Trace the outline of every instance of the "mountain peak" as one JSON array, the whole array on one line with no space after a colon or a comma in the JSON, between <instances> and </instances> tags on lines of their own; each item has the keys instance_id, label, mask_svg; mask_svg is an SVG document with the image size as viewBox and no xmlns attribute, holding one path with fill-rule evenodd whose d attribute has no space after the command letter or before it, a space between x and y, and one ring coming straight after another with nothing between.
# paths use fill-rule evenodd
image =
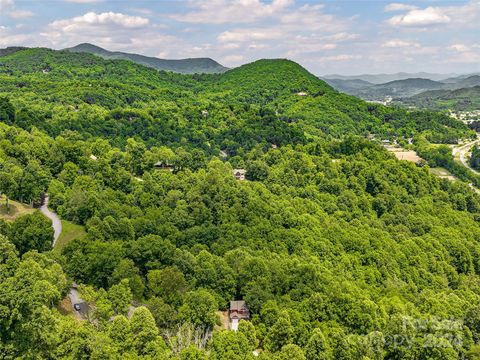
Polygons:
<instances>
[{"instance_id":1,"label":"mountain peak","mask_svg":"<svg viewBox=\"0 0 480 360\"><path fill-rule=\"evenodd\" d=\"M70 48L64 49L73 52L90 53L106 59L129 60L142 65L160 70L182 73L219 73L224 72L229 69L212 59L208 58L191 58L175 60L169 59L162 59L138 54L121 52L117 51L113 52L89 43L82 43Z\"/></svg>"},{"instance_id":2,"label":"mountain peak","mask_svg":"<svg viewBox=\"0 0 480 360\"><path fill-rule=\"evenodd\" d=\"M92 54L106 58L112 54L113 53L109 51L96 45L89 43L82 43L73 47L65 49L66 50L72 52L84 53L88 53Z\"/></svg>"},{"instance_id":3,"label":"mountain peak","mask_svg":"<svg viewBox=\"0 0 480 360\"><path fill-rule=\"evenodd\" d=\"M280 91L287 90L302 93L315 94L327 92L334 90L330 86L297 63L287 59L262 59L246 64L228 71L221 80L221 83L233 85L237 88L249 89L255 93L264 89L275 89Z\"/></svg>"}]
</instances>

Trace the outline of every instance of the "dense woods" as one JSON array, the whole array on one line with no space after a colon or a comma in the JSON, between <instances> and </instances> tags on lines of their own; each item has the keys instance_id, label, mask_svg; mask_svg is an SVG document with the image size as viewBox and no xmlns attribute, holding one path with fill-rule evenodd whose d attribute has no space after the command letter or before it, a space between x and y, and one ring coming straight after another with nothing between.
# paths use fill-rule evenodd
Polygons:
<instances>
[{"instance_id":1,"label":"dense woods","mask_svg":"<svg viewBox=\"0 0 480 360\"><path fill-rule=\"evenodd\" d=\"M0 58L0 192L8 198L27 203L38 203L46 191L50 196L50 207L63 219L85 226L87 237L70 241L61 251L50 251L53 232L48 221L37 212L0 225L0 352L3 358L76 359L254 359L253 350L259 350L258 359L439 359L476 358L480 350L480 260L480 197L467 184L437 179L426 168L397 160L377 143L364 139L369 134L403 140L413 137L419 149L429 154L428 142L454 143L473 134L465 125L441 114L400 110L367 103L339 93L296 64L285 60L262 60L219 75L181 75L156 71L124 61L108 61L89 55L30 48ZM218 311L225 311L231 299L245 299L251 313L251 322L241 321L237 332L219 329ZM60 304L74 280L91 308L87 319L80 321L62 312ZM427 160L450 161L441 146ZM235 180L232 169L246 169L246 181Z\"/></svg>"}]
</instances>

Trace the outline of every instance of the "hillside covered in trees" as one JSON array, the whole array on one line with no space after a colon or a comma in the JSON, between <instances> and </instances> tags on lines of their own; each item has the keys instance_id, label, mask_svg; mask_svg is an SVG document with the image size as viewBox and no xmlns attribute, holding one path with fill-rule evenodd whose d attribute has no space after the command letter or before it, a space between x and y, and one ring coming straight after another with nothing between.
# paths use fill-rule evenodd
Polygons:
<instances>
[{"instance_id":1,"label":"hillside covered in trees","mask_svg":"<svg viewBox=\"0 0 480 360\"><path fill-rule=\"evenodd\" d=\"M414 106L418 108L442 111L448 110L459 111L473 111L479 109L480 105L480 86L475 86L473 87L468 87L455 90L448 90L428 91L409 98L403 98L398 100L399 103L406 106Z\"/></svg>"},{"instance_id":2,"label":"hillside covered in trees","mask_svg":"<svg viewBox=\"0 0 480 360\"><path fill-rule=\"evenodd\" d=\"M106 59L114 59L129 60L135 63L159 70L162 70L188 74L197 73L220 73L224 72L228 69L212 59L208 58L195 58L172 60L174 59L164 59L116 51L114 52L107 50L89 43L82 43L71 48L65 49L72 52L87 53L96 55Z\"/></svg>"},{"instance_id":3,"label":"hillside covered in trees","mask_svg":"<svg viewBox=\"0 0 480 360\"><path fill-rule=\"evenodd\" d=\"M39 202L43 193L49 192L50 206L61 218L86 227L87 236L69 242L61 251L50 251L53 232L47 220L37 213L0 223L0 351L2 358L63 359L344 359L457 359L478 357L480 334L480 196L465 183L444 181L431 175L427 168L400 161L376 143L365 139L371 133L385 139L419 139L448 144L473 135L466 126L442 114L400 110L367 103L338 92L295 63L285 60L263 60L216 75L183 75L161 72L124 61L105 60L92 55L28 48L0 58L0 192L8 198L24 202ZM218 311L226 311L230 300L244 299L251 312L251 322L241 321L237 332L220 329ZM60 306L74 280L90 308L87 319L77 320ZM246 169L246 181L235 180L232 169Z\"/></svg>"}]
</instances>

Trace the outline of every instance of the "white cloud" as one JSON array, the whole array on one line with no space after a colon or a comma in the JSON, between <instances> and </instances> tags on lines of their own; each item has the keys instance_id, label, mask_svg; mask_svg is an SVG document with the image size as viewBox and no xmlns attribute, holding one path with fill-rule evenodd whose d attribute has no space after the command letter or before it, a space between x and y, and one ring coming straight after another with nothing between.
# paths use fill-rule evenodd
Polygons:
<instances>
[{"instance_id":1,"label":"white cloud","mask_svg":"<svg viewBox=\"0 0 480 360\"><path fill-rule=\"evenodd\" d=\"M309 44L308 42L304 44L300 44L297 46L288 51L288 56L293 57L295 57L302 54L309 54L322 52L329 51L333 50L337 48L337 44L333 44L329 43L324 44L318 43L320 44Z\"/></svg>"},{"instance_id":2,"label":"white cloud","mask_svg":"<svg viewBox=\"0 0 480 360\"><path fill-rule=\"evenodd\" d=\"M236 43L226 43L222 45L223 49L230 50L235 50L240 48L241 47L240 44Z\"/></svg>"},{"instance_id":3,"label":"white cloud","mask_svg":"<svg viewBox=\"0 0 480 360\"><path fill-rule=\"evenodd\" d=\"M34 16L34 14L32 11L22 10L13 10L8 13L8 15L11 17L15 19L19 19L26 18Z\"/></svg>"},{"instance_id":4,"label":"white cloud","mask_svg":"<svg viewBox=\"0 0 480 360\"><path fill-rule=\"evenodd\" d=\"M463 44L454 44L452 45L448 48L457 52L466 52L470 51L470 49L467 45Z\"/></svg>"},{"instance_id":5,"label":"white cloud","mask_svg":"<svg viewBox=\"0 0 480 360\"><path fill-rule=\"evenodd\" d=\"M339 55L335 55L329 56L320 57L318 60L322 62L329 62L342 61L357 60L362 58L362 56L358 55L340 54Z\"/></svg>"},{"instance_id":6,"label":"white cloud","mask_svg":"<svg viewBox=\"0 0 480 360\"><path fill-rule=\"evenodd\" d=\"M478 64L480 61L480 54L477 52L463 52L465 53L458 54L458 53L453 55L453 56L443 58L441 62L442 62L447 65L454 63L459 64Z\"/></svg>"},{"instance_id":7,"label":"white cloud","mask_svg":"<svg viewBox=\"0 0 480 360\"><path fill-rule=\"evenodd\" d=\"M128 28L136 28L148 25L149 21L148 19L143 17L126 15L121 13L107 12L98 14L94 12L89 12L84 15L72 18L71 19L57 20L48 25L53 29L60 30L67 32L75 31L87 27L95 27L110 26Z\"/></svg>"},{"instance_id":8,"label":"white cloud","mask_svg":"<svg viewBox=\"0 0 480 360\"><path fill-rule=\"evenodd\" d=\"M70 3L86 4L91 3L96 3L104 1L102 0L64 0L65 2Z\"/></svg>"},{"instance_id":9,"label":"white cloud","mask_svg":"<svg viewBox=\"0 0 480 360\"><path fill-rule=\"evenodd\" d=\"M285 9L293 4L293 0L272 0L270 4L259 0L236 0L232 1L224 0L192 0L189 6L195 10L182 14L174 14L170 16L177 21L198 24L214 24L237 23L250 23L262 18L273 15Z\"/></svg>"},{"instance_id":10,"label":"white cloud","mask_svg":"<svg viewBox=\"0 0 480 360\"><path fill-rule=\"evenodd\" d=\"M284 36L284 32L279 29L277 30L269 28L261 28L255 29L237 29L229 31L226 31L220 34L217 39L221 42L243 42L255 40L266 40L279 39Z\"/></svg>"},{"instance_id":11,"label":"white cloud","mask_svg":"<svg viewBox=\"0 0 480 360\"><path fill-rule=\"evenodd\" d=\"M13 0L0 0L0 13L9 17L16 19L27 18L35 15L32 11L30 11L17 9Z\"/></svg>"},{"instance_id":12,"label":"white cloud","mask_svg":"<svg viewBox=\"0 0 480 360\"><path fill-rule=\"evenodd\" d=\"M446 68L455 71L447 62L469 64L462 67L478 71L479 44L475 37L480 23L480 0L463 0L457 3L426 0L416 7L406 0L390 0L391 2L376 3L375 15L386 16L386 22L374 21L361 10L358 17L341 16L341 9L348 5L306 0L185 0L178 3L176 14L166 13L149 5L140 7L137 2L117 3L113 12L103 12L92 6L90 12L83 11L84 6L68 6L77 12L46 24L45 19L38 16L32 21L12 21L0 26L0 46L19 45L64 48L83 42L91 42L107 49L137 53L165 58L212 57L230 67L260 58L287 57L318 72L351 72L370 71L387 72L420 70L439 71ZM12 0L0 0L0 12L3 16L7 8L11 18L26 16L31 7L19 5L29 3ZM109 5L107 0L57 0L61 2L87 3L100 2ZM379 38L371 35L376 32Z\"/></svg>"},{"instance_id":13,"label":"white cloud","mask_svg":"<svg viewBox=\"0 0 480 360\"><path fill-rule=\"evenodd\" d=\"M228 55L220 59L220 61L225 65L230 66L237 66L245 62L245 57L242 55Z\"/></svg>"},{"instance_id":14,"label":"white cloud","mask_svg":"<svg viewBox=\"0 0 480 360\"><path fill-rule=\"evenodd\" d=\"M407 41L399 39L391 39L393 40L389 40L383 43L382 46L388 48L394 48L413 47L417 47L421 46L419 44L415 42Z\"/></svg>"},{"instance_id":15,"label":"white cloud","mask_svg":"<svg viewBox=\"0 0 480 360\"><path fill-rule=\"evenodd\" d=\"M398 26L410 26L414 27L419 26L421 27L426 26L444 24L451 22L450 16L445 15L439 8L429 7L425 9L419 9L411 10L405 14L392 17L388 21L391 25Z\"/></svg>"},{"instance_id":16,"label":"white cloud","mask_svg":"<svg viewBox=\"0 0 480 360\"><path fill-rule=\"evenodd\" d=\"M359 36L359 34L344 32L339 32L341 33L337 33L330 35L324 36L323 35L321 39L325 41L336 42L342 42L357 39Z\"/></svg>"},{"instance_id":17,"label":"white cloud","mask_svg":"<svg viewBox=\"0 0 480 360\"><path fill-rule=\"evenodd\" d=\"M146 16L150 16L154 15L154 12L151 10L147 8L130 8L129 10L136 13Z\"/></svg>"},{"instance_id":18,"label":"white cloud","mask_svg":"<svg viewBox=\"0 0 480 360\"><path fill-rule=\"evenodd\" d=\"M394 16L386 21L387 23L393 26L400 27L425 27L439 25L438 28L443 29L447 26L458 31L465 28L475 28L480 26L480 0L471 0L465 4L450 6L432 6L422 9L414 9L406 11L404 14Z\"/></svg>"},{"instance_id":19,"label":"white cloud","mask_svg":"<svg viewBox=\"0 0 480 360\"><path fill-rule=\"evenodd\" d=\"M417 7L413 5L402 3L390 3L384 7L384 11L387 12L405 11L417 9Z\"/></svg>"},{"instance_id":20,"label":"white cloud","mask_svg":"<svg viewBox=\"0 0 480 360\"><path fill-rule=\"evenodd\" d=\"M248 47L249 50L256 50L263 49L267 47L265 44L253 43L251 44L249 44Z\"/></svg>"},{"instance_id":21,"label":"white cloud","mask_svg":"<svg viewBox=\"0 0 480 360\"><path fill-rule=\"evenodd\" d=\"M63 48L73 46L79 43L88 42L110 50L132 52L153 56L172 57L186 57L188 52L193 53L192 47L188 42L177 37L163 33L163 27L158 24L151 24L148 18L121 13L107 12L101 13L89 12L83 15L67 19L61 19L51 22L40 34L44 43L48 42L53 48Z\"/></svg>"},{"instance_id":22,"label":"white cloud","mask_svg":"<svg viewBox=\"0 0 480 360\"><path fill-rule=\"evenodd\" d=\"M303 63L307 57L316 59L318 56L325 59L329 56L339 56L335 53L344 51L338 47L342 44L359 38L358 34L348 31L354 26L355 18L344 18L334 15L325 12L325 6L317 4L316 5L306 4L307 5L293 6L279 10L267 19L255 22L255 26L240 26L226 29L217 35L217 44L211 50L221 54L218 58L228 58L231 62L230 56L259 58L264 57L270 58L275 57L288 57ZM227 65L232 65L233 61Z\"/></svg>"},{"instance_id":23,"label":"white cloud","mask_svg":"<svg viewBox=\"0 0 480 360\"><path fill-rule=\"evenodd\" d=\"M5 11L14 6L14 4L13 0L0 0L0 11Z\"/></svg>"},{"instance_id":24,"label":"white cloud","mask_svg":"<svg viewBox=\"0 0 480 360\"><path fill-rule=\"evenodd\" d=\"M16 46L29 44L30 46L36 40L32 36L28 34L24 34L16 33L9 28L5 26L0 26L0 47Z\"/></svg>"}]
</instances>

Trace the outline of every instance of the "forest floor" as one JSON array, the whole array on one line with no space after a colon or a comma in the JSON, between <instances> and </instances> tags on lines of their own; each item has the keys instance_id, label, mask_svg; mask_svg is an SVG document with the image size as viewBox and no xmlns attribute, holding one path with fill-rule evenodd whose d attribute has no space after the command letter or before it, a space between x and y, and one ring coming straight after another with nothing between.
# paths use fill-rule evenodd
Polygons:
<instances>
[{"instance_id":1,"label":"forest floor","mask_svg":"<svg viewBox=\"0 0 480 360\"><path fill-rule=\"evenodd\" d=\"M5 196L0 196L0 218L9 221L13 221L22 216L33 213L35 209L25 204L20 203L9 199L9 210L7 211L6 203L5 200Z\"/></svg>"}]
</instances>

